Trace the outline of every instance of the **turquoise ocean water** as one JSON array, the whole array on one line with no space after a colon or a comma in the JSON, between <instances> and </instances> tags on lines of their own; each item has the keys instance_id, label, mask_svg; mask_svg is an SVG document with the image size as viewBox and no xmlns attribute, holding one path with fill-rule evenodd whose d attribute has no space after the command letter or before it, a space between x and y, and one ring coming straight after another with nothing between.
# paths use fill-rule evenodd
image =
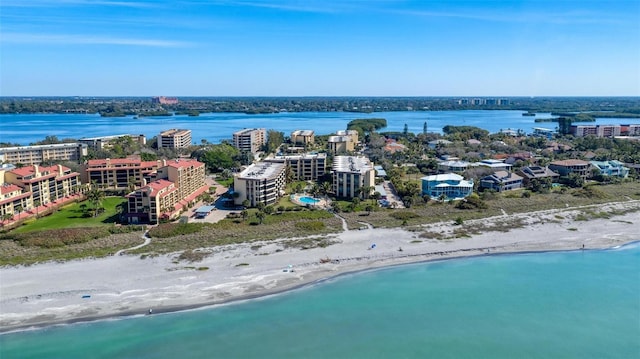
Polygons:
<instances>
[{"instance_id":1,"label":"turquoise ocean water","mask_svg":"<svg viewBox=\"0 0 640 359\"><path fill-rule=\"evenodd\" d=\"M150 139L168 128L186 128L192 130L193 140L197 145L204 139L212 143L218 143L222 140L231 138L233 132L243 128L263 127L283 132L288 136L291 131L298 129L314 130L318 135L327 135L341 129L345 129L349 121L358 118L386 118L388 126L383 131L402 131L406 123L410 132L419 133L423 132L423 125L426 121L429 132L441 133L444 126L449 125L460 126L464 125L480 127L494 133L504 129L522 130L531 134L533 127L556 128L557 123L549 122L535 123L534 118L551 118L550 113L540 113L533 117L522 116L523 111L507 110L465 110L463 111L429 111L358 113L340 112L320 112L282 113L251 115L236 113L204 113L197 117L190 117L185 115L168 117L118 118L105 118L95 114L22 114L0 115L0 142L9 142L24 145L41 140L48 136L56 136L61 139L91 137L124 134L143 134ZM606 119L596 119L596 124L615 123L639 123L638 119Z\"/></svg>"},{"instance_id":2,"label":"turquoise ocean water","mask_svg":"<svg viewBox=\"0 0 640 359\"><path fill-rule=\"evenodd\" d=\"M190 311L68 325L0 335L0 358L284 358L636 358L640 358L640 244L636 243L621 249L490 256L408 265L347 275L297 290L265 298Z\"/></svg>"}]
</instances>

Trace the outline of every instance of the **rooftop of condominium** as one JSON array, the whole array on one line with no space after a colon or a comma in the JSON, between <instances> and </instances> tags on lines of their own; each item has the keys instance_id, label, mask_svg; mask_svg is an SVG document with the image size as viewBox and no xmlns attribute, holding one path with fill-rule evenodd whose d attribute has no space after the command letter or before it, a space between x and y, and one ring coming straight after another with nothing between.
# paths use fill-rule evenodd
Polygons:
<instances>
[{"instance_id":1,"label":"rooftop of condominium","mask_svg":"<svg viewBox=\"0 0 640 359\"><path fill-rule=\"evenodd\" d=\"M328 140L328 142L334 143L339 142L350 142L354 139L351 138L353 137L341 135L343 136L330 136Z\"/></svg>"},{"instance_id":2,"label":"rooftop of condominium","mask_svg":"<svg viewBox=\"0 0 640 359\"><path fill-rule=\"evenodd\" d=\"M284 170L285 164L276 162L259 162L251 165L236 176L242 179L268 179L273 178L280 174Z\"/></svg>"},{"instance_id":3,"label":"rooftop of condominium","mask_svg":"<svg viewBox=\"0 0 640 359\"><path fill-rule=\"evenodd\" d=\"M327 157L327 153L305 153L303 154L279 155L276 155L271 158L267 158L270 159L280 160L297 159L310 159L314 158L318 159L318 158L322 159Z\"/></svg>"},{"instance_id":4,"label":"rooftop of condominium","mask_svg":"<svg viewBox=\"0 0 640 359\"><path fill-rule=\"evenodd\" d=\"M199 167L204 166L204 163L198 161L194 159L176 159L174 160L162 160L162 166L168 166L178 168L195 167Z\"/></svg>"},{"instance_id":5,"label":"rooftop of condominium","mask_svg":"<svg viewBox=\"0 0 640 359\"><path fill-rule=\"evenodd\" d=\"M332 167L334 171L341 172L345 172L362 173L371 170L373 170L373 166L369 159L364 157L350 156L335 156Z\"/></svg>"},{"instance_id":6,"label":"rooftop of condominium","mask_svg":"<svg viewBox=\"0 0 640 359\"><path fill-rule=\"evenodd\" d=\"M81 146L86 147L86 145L75 142L69 143L52 144L40 145L21 146L11 147L6 147L0 148L0 153L12 152L16 151L29 150L45 149L68 148L73 148Z\"/></svg>"},{"instance_id":7,"label":"rooftop of condominium","mask_svg":"<svg viewBox=\"0 0 640 359\"><path fill-rule=\"evenodd\" d=\"M246 128L248 129L244 129L234 132L233 135L244 135L249 134L255 131L267 131L263 128Z\"/></svg>"},{"instance_id":8,"label":"rooftop of condominium","mask_svg":"<svg viewBox=\"0 0 640 359\"><path fill-rule=\"evenodd\" d=\"M291 136L309 136L314 135L314 131L312 130L296 130L291 133Z\"/></svg>"},{"instance_id":9,"label":"rooftop of condominium","mask_svg":"<svg viewBox=\"0 0 640 359\"><path fill-rule=\"evenodd\" d=\"M94 137L88 137L82 138L78 141L91 141L104 140L108 140L120 138L125 137L136 137L134 138L140 137L144 137L143 133L139 135L129 134L121 134L119 135L113 135Z\"/></svg>"},{"instance_id":10,"label":"rooftop of condominium","mask_svg":"<svg viewBox=\"0 0 640 359\"><path fill-rule=\"evenodd\" d=\"M161 136L171 136L182 135L186 134L191 133L191 130L185 129L170 129L160 133Z\"/></svg>"},{"instance_id":11,"label":"rooftop of condominium","mask_svg":"<svg viewBox=\"0 0 640 359\"><path fill-rule=\"evenodd\" d=\"M43 176L55 174L59 174L61 175L67 172L71 171L70 168L61 165L45 166L31 165L33 166L26 166L19 168L14 169L9 172L21 177L39 176Z\"/></svg>"}]
</instances>

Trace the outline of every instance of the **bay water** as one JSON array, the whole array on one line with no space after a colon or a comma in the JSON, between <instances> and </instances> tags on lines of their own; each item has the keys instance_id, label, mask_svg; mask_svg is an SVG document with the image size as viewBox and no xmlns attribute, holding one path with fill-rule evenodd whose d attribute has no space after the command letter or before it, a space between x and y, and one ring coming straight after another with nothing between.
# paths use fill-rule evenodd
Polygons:
<instances>
[{"instance_id":1,"label":"bay water","mask_svg":"<svg viewBox=\"0 0 640 359\"><path fill-rule=\"evenodd\" d=\"M25 145L42 140L47 136L56 136L60 139L69 138L77 139L91 137L125 134L142 134L149 138L156 136L162 131L172 128L181 128L192 129L193 143L200 144L203 139L214 144L232 137L232 133L243 128L266 128L283 132L288 136L291 131L298 129L314 130L317 135L327 135L346 128L349 121L360 118L383 118L387 120L388 126L381 131L403 131L405 123L411 133L423 133L423 124L427 121L427 132L442 133L442 128L447 125L480 127L494 133L504 129L520 130L530 134L534 127L541 127L555 129L558 124L553 122L534 123L534 118L551 118L551 113L537 113L536 117L522 116L523 111L507 110L465 110L463 111L426 111L361 113L339 112L315 112L260 114L254 115L238 113L204 113L196 117L183 115L164 117L127 117L115 118L101 117L97 114L8 114L0 115L0 142L8 142ZM615 123L637 123L638 119L607 119L596 119L596 124Z\"/></svg>"},{"instance_id":2,"label":"bay water","mask_svg":"<svg viewBox=\"0 0 640 359\"><path fill-rule=\"evenodd\" d=\"M620 248L605 250L494 255L399 266L344 275L296 290L268 297L189 311L57 326L0 335L0 359L59 358L331 358L640 358L640 244L637 242Z\"/></svg>"}]
</instances>

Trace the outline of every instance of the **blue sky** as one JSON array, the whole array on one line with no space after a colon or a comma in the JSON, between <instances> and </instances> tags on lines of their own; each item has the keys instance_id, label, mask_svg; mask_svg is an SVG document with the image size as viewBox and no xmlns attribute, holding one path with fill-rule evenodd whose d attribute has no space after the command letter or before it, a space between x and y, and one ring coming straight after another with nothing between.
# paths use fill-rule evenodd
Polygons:
<instances>
[{"instance_id":1,"label":"blue sky","mask_svg":"<svg viewBox=\"0 0 640 359\"><path fill-rule=\"evenodd\" d=\"M322 96L640 96L640 1L538 0L516 1L348 0L194 0L174 1L156 0L0 0L0 95L5 96Z\"/></svg>"}]
</instances>

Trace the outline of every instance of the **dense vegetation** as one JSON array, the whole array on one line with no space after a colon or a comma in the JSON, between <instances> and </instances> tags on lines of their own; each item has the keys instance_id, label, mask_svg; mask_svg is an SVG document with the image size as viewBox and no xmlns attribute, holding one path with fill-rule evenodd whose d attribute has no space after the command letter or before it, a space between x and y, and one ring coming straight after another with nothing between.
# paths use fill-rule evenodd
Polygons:
<instances>
[{"instance_id":1,"label":"dense vegetation","mask_svg":"<svg viewBox=\"0 0 640 359\"><path fill-rule=\"evenodd\" d=\"M117 97L113 98L103 97L0 97L0 114L27 113L98 113L104 116L116 117L128 115L148 116L153 115L170 115L174 112L192 115L209 112L238 112L245 113L306 112L310 111L327 112L341 111L367 113L389 111L444 110L487 109L518 110L534 112L575 112L598 111L604 112L605 116L628 117L640 114L640 100L636 97L511 97L508 104L493 104L475 105L458 102L459 98L445 97L214 97L181 97L179 103L174 105L163 105L153 104L150 98L132 97Z\"/></svg>"},{"instance_id":2,"label":"dense vegetation","mask_svg":"<svg viewBox=\"0 0 640 359\"><path fill-rule=\"evenodd\" d=\"M360 136L379 130L386 127L387 123L386 119L378 118L373 118L371 119L356 119L349 122L347 126L347 130L354 130L358 131Z\"/></svg>"}]
</instances>

